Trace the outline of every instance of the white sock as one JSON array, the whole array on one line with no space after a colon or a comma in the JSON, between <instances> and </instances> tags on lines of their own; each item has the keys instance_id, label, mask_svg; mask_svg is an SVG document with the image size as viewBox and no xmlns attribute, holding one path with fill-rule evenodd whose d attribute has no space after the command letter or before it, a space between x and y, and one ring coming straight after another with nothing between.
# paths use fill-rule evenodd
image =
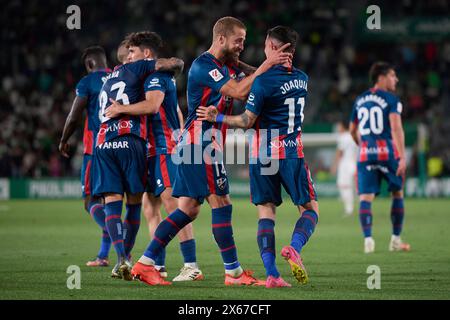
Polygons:
<instances>
[{"instance_id":1,"label":"white sock","mask_svg":"<svg viewBox=\"0 0 450 320\"><path fill-rule=\"evenodd\" d=\"M193 263L184 263L184 266L189 268L198 269L198 266L196 262L191 262Z\"/></svg>"},{"instance_id":2,"label":"white sock","mask_svg":"<svg viewBox=\"0 0 450 320\"><path fill-rule=\"evenodd\" d=\"M234 269L229 270L225 269L225 273L230 275L235 278L240 276L243 272L243 270L241 266L238 267Z\"/></svg>"},{"instance_id":3,"label":"white sock","mask_svg":"<svg viewBox=\"0 0 450 320\"><path fill-rule=\"evenodd\" d=\"M163 268L165 268L165 266L163 265L155 265L155 269L158 271Z\"/></svg>"},{"instance_id":4,"label":"white sock","mask_svg":"<svg viewBox=\"0 0 450 320\"><path fill-rule=\"evenodd\" d=\"M154 260L143 255L143 257L142 255L138 261L139 262L145 265L153 265L153 266L155 265L155 261Z\"/></svg>"},{"instance_id":5,"label":"white sock","mask_svg":"<svg viewBox=\"0 0 450 320\"><path fill-rule=\"evenodd\" d=\"M400 236L392 235L391 237L391 241L400 241Z\"/></svg>"}]
</instances>

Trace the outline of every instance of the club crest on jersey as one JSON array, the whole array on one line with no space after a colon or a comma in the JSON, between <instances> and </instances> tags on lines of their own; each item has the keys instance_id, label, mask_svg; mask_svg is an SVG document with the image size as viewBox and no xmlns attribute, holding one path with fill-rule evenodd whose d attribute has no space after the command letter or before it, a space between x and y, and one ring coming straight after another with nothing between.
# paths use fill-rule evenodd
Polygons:
<instances>
[{"instance_id":1,"label":"club crest on jersey","mask_svg":"<svg viewBox=\"0 0 450 320\"><path fill-rule=\"evenodd\" d=\"M227 181L227 178L218 178L217 180L216 178L216 183L220 190L224 190L225 189L225 185Z\"/></svg>"},{"instance_id":2,"label":"club crest on jersey","mask_svg":"<svg viewBox=\"0 0 450 320\"><path fill-rule=\"evenodd\" d=\"M224 76L220 73L218 69L214 69L210 71L209 74L213 79L216 82L220 81Z\"/></svg>"}]
</instances>

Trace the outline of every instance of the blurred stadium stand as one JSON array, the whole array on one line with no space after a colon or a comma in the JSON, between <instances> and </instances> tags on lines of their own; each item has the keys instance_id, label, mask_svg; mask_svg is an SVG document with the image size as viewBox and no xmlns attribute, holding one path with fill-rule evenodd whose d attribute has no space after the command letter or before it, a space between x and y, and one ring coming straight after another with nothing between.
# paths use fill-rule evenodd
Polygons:
<instances>
[{"instance_id":1,"label":"blurred stadium stand","mask_svg":"<svg viewBox=\"0 0 450 320\"><path fill-rule=\"evenodd\" d=\"M161 34L165 42L166 55L182 57L185 61L185 72L178 80L180 105L185 108L186 75L192 60L210 46L212 25L220 16L231 15L242 19L248 27L246 45L241 59L256 66L264 60L263 46L266 29L281 24L291 26L299 32L301 38L294 64L310 75L309 96L305 118L305 133L319 126L330 132L333 123L343 118L348 119L354 98L369 86L367 73L370 66L375 60L387 60L396 66L400 81L398 91L404 106L403 118L407 125L414 127L420 122L428 127L427 158L432 159L431 171L439 176L450 175L450 89L449 77L450 65L450 1L414 1L406 0L377 2L381 8L382 22L391 21L412 25L429 18L442 22L441 32L429 37L411 33L401 36L395 32L375 35L368 34L365 25L368 1L203 1L199 0L173 1L44 1L25 1L13 0L2 4L0 33L2 46L0 53L1 82L0 89L0 177L45 177L78 176L81 163L81 129L71 141L75 145L79 145L72 158L67 160L60 156L57 147L65 119L70 109L76 83L85 73L80 57L83 49L89 45L98 44L104 47L108 53L110 66L116 65L115 48L128 32L143 30L153 30ZM66 25L66 7L75 3L81 7L81 30L67 30ZM417 157L412 157L407 175L418 175ZM418 150L414 135L409 149L415 154Z\"/></svg>"}]
</instances>

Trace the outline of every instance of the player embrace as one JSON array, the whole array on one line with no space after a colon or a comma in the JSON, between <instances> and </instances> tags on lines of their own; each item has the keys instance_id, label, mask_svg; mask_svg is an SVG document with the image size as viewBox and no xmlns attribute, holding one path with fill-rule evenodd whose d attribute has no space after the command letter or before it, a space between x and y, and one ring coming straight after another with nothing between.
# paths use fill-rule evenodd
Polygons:
<instances>
[{"instance_id":1,"label":"player embrace","mask_svg":"<svg viewBox=\"0 0 450 320\"><path fill-rule=\"evenodd\" d=\"M282 203L281 186L283 185L301 214L294 227L290 245L283 247L281 254L288 262L297 281L303 284L309 280L300 255L301 251L315 230L319 212L317 198L309 168L304 160L303 147L301 140L301 130L307 90L308 76L299 69L293 67L290 61L272 66L268 71L256 78L251 88L244 113L234 116L220 114L215 107L199 107L197 113L200 119L242 128L255 127L256 133L253 137L257 142L251 144L257 148L250 151L251 156L257 154L257 160L250 162L250 179L251 201L257 206L259 215L257 241L267 277L265 284L266 288L281 287L290 287L291 285L282 279L275 263L275 229L276 207ZM267 58L279 49L294 55L298 36L297 32L288 27L278 26L268 30L264 50ZM278 168L275 173L267 174L268 166ZM263 137L265 132L261 130L267 130L267 136Z\"/></svg>"},{"instance_id":2,"label":"player embrace","mask_svg":"<svg viewBox=\"0 0 450 320\"><path fill-rule=\"evenodd\" d=\"M371 205L375 197L380 191L381 180L385 179L388 184L388 189L392 194L391 220L393 228L391 240L389 246L389 251L407 251L411 248L408 243L403 243L400 236L402 230L404 214L403 191L404 176L406 171L404 133L401 119L402 105L397 96L394 95L398 81L394 68L385 62L377 62L370 68L370 78L373 83L374 87L366 91L356 98L351 117L350 132L354 140L359 146L359 154L357 166L358 190L360 201L359 217L365 239L364 246L364 253L370 253L375 251L375 242L372 237L372 214Z\"/></svg>"}]
</instances>

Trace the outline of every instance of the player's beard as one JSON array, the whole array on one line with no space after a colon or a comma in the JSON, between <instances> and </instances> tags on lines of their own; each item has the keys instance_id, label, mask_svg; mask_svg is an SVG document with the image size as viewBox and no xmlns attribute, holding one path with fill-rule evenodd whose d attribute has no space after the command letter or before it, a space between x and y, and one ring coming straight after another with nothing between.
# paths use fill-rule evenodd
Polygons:
<instances>
[{"instance_id":1,"label":"player's beard","mask_svg":"<svg viewBox=\"0 0 450 320\"><path fill-rule=\"evenodd\" d=\"M236 51L232 49L224 49L223 52L224 59L226 63L238 64L236 63L238 63L240 51Z\"/></svg>"}]
</instances>

